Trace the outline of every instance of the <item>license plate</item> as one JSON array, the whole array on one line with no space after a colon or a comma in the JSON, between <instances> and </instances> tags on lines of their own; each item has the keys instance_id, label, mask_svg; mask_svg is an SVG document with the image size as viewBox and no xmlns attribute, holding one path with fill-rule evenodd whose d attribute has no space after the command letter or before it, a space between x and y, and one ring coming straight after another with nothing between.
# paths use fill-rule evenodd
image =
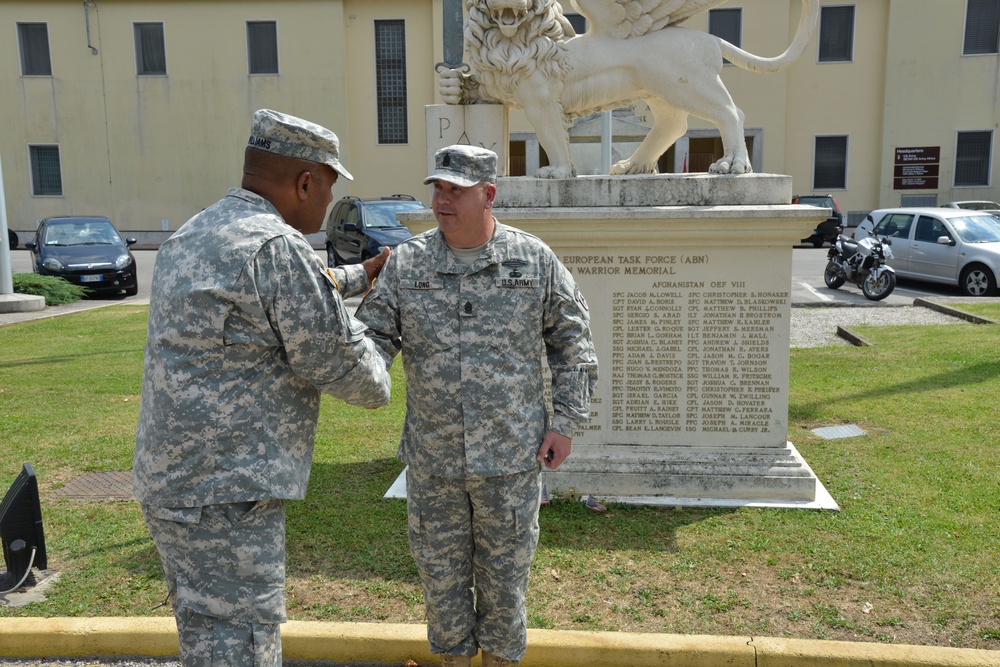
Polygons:
<instances>
[{"instance_id":1,"label":"license plate","mask_svg":"<svg viewBox=\"0 0 1000 667\"><path fill-rule=\"evenodd\" d=\"M81 276L81 283L100 282L102 279L102 275L98 274L94 275L85 275Z\"/></svg>"}]
</instances>

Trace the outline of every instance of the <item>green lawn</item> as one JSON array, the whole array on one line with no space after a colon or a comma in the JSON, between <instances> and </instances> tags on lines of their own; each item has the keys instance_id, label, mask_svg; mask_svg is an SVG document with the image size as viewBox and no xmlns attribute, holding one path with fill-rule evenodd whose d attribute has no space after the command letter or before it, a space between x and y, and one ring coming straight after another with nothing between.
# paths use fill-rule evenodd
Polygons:
<instances>
[{"instance_id":1,"label":"green lawn","mask_svg":"<svg viewBox=\"0 0 1000 667\"><path fill-rule=\"evenodd\" d=\"M1000 465L997 454L1000 377L1000 326L857 327L875 346L792 349L789 436L841 507L841 512L757 509L664 509L613 505L596 515L577 503L559 502L542 509L542 537L533 572L528 611L531 626L545 628L818 638L1000 649ZM0 607L0 616L135 616L169 614L160 604L165 595L156 555L135 502L57 500L52 493L84 472L130 470L139 398L146 308L116 306L0 329L0 483L6 489L25 460L33 464L41 486L50 567L62 573L44 601L19 608ZM403 468L393 457L403 414L403 380L397 363L393 404L379 411L355 409L324 398L308 499L288 506L289 615L297 620L422 622L421 587L407 549L404 503L380 497ZM812 427L855 422L868 432L864 437L827 441L812 435ZM1000 308L987 312L978 313L1000 320Z\"/></svg>"}]
</instances>

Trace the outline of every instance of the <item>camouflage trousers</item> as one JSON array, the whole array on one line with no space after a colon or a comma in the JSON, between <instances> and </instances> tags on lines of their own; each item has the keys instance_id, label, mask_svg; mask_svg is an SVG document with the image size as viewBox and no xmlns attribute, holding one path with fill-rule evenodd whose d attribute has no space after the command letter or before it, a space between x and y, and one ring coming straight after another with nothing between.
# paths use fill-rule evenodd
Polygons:
<instances>
[{"instance_id":1,"label":"camouflage trousers","mask_svg":"<svg viewBox=\"0 0 1000 667\"><path fill-rule=\"evenodd\" d=\"M408 468L407 473L408 531L410 546L423 583L429 643L432 652L456 655L474 655L480 649L515 662L521 659L526 649L526 597L530 568L537 544L541 483L538 469L512 475L485 478L457 479L430 475Z\"/></svg>"},{"instance_id":2,"label":"camouflage trousers","mask_svg":"<svg viewBox=\"0 0 1000 667\"><path fill-rule=\"evenodd\" d=\"M286 621L284 591L285 563L285 513L283 500L272 500L214 505L198 508L159 508L143 504L142 511L160 556L178 629L181 661L184 667L259 666L281 665L280 623Z\"/></svg>"}]
</instances>

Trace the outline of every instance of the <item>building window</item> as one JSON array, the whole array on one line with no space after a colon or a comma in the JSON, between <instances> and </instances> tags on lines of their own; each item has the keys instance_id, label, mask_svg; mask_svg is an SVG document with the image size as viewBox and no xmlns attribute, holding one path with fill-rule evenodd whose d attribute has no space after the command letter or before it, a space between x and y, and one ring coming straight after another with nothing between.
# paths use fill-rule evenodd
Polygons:
<instances>
[{"instance_id":1,"label":"building window","mask_svg":"<svg viewBox=\"0 0 1000 667\"><path fill-rule=\"evenodd\" d=\"M167 75L166 64L164 30L163 23L133 23L137 75Z\"/></svg>"},{"instance_id":2,"label":"building window","mask_svg":"<svg viewBox=\"0 0 1000 667\"><path fill-rule=\"evenodd\" d=\"M377 140L379 144L404 144L408 142L407 92L405 40L405 22L401 20L376 20L374 25L375 29L375 64L377 119Z\"/></svg>"},{"instance_id":3,"label":"building window","mask_svg":"<svg viewBox=\"0 0 1000 667\"><path fill-rule=\"evenodd\" d=\"M964 36L963 55L994 54L1000 52L1000 0L967 0L965 29Z\"/></svg>"},{"instance_id":4,"label":"building window","mask_svg":"<svg viewBox=\"0 0 1000 667\"><path fill-rule=\"evenodd\" d=\"M275 21L247 21L247 28L248 68L250 74L278 74L278 58L277 29Z\"/></svg>"},{"instance_id":5,"label":"building window","mask_svg":"<svg viewBox=\"0 0 1000 667\"><path fill-rule=\"evenodd\" d=\"M846 188L848 138L845 134L838 136L815 136L815 148L813 190L841 190Z\"/></svg>"},{"instance_id":6,"label":"building window","mask_svg":"<svg viewBox=\"0 0 1000 667\"><path fill-rule=\"evenodd\" d=\"M587 21L585 17L578 13L568 12L563 14L572 26L577 35L582 35L586 33L587 29Z\"/></svg>"},{"instance_id":7,"label":"building window","mask_svg":"<svg viewBox=\"0 0 1000 667\"><path fill-rule=\"evenodd\" d=\"M821 7L819 49L819 62L848 62L853 60L853 40L855 8L852 4L845 6L825 6Z\"/></svg>"},{"instance_id":8,"label":"building window","mask_svg":"<svg viewBox=\"0 0 1000 667\"><path fill-rule=\"evenodd\" d=\"M32 188L32 194L36 196L59 196L63 194L62 186L59 147L55 145L36 145L29 146Z\"/></svg>"},{"instance_id":9,"label":"building window","mask_svg":"<svg viewBox=\"0 0 1000 667\"><path fill-rule=\"evenodd\" d=\"M51 76L52 72L47 23L18 23L17 26L21 60L21 73L25 76Z\"/></svg>"},{"instance_id":10,"label":"building window","mask_svg":"<svg viewBox=\"0 0 1000 667\"><path fill-rule=\"evenodd\" d=\"M929 207L933 208L938 206L938 199L937 195L932 195L921 194L917 195L901 195L900 200L900 207Z\"/></svg>"},{"instance_id":11,"label":"building window","mask_svg":"<svg viewBox=\"0 0 1000 667\"><path fill-rule=\"evenodd\" d=\"M709 11L708 22L708 32L738 47L742 47L742 8L726 8L724 9L713 9ZM724 64L730 64L728 60L724 60Z\"/></svg>"},{"instance_id":12,"label":"building window","mask_svg":"<svg viewBox=\"0 0 1000 667\"><path fill-rule=\"evenodd\" d=\"M992 146L992 130L978 131L958 132L956 145L955 186L989 186L990 169Z\"/></svg>"}]
</instances>

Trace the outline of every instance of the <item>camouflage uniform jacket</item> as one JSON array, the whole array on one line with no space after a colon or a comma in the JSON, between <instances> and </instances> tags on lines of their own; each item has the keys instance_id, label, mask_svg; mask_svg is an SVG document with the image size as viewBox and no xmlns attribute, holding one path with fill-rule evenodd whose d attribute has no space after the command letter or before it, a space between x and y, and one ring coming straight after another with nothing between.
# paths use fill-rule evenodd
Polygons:
<instances>
[{"instance_id":1,"label":"camouflage uniform jacket","mask_svg":"<svg viewBox=\"0 0 1000 667\"><path fill-rule=\"evenodd\" d=\"M398 456L403 462L428 473L456 478L497 476L523 472L537 466L536 453L547 429L572 437L577 424L588 420L590 396L597 378L597 360L590 333L588 308L571 275L544 243L528 233L497 223L494 235L470 268L455 257L436 228L400 244L390 257L374 288L357 312L389 361L402 350L406 380L406 415ZM552 422L547 417L542 359L545 355L551 374Z\"/></svg>"},{"instance_id":2,"label":"camouflage uniform jacket","mask_svg":"<svg viewBox=\"0 0 1000 667\"><path fill-rule=\"evenodd\" d=\"M285 223L271 203L247 190L232 189L224 199L194 217L159 247L152 284L141 403L134 460L134 492L140 502L160 507L190 507L273 498L300 499L306 494L321 392L355 405L374 407L388 403L390 382L386 365L372 342L363 336L364 326L347 314L335 283L302 234ZM364 268L357 266L335 272L346 295L366 288Z\"/></svg>"}]
</instances>

